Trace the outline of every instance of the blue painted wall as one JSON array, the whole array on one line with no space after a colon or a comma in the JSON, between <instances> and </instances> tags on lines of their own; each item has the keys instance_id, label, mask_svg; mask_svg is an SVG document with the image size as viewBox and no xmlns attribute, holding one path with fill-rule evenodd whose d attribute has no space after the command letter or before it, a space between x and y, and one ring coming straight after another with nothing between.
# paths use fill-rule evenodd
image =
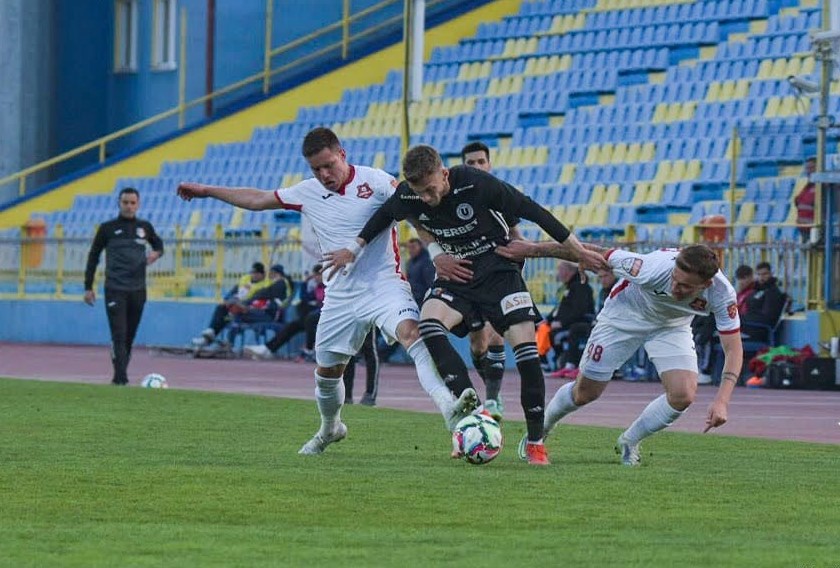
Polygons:
<instances>
[{"instance_id":1,"label":"blue painted wall","mask_svg":"<svg viewBox=\"0 0 840 568\"><path fill-rule=\"evenodd\" d=\"M153 0L138 0L138 52L136 73L113 73L114 5L112 1L94 0L65 0L54 4L57 34L56 89L52 111L56 132L54 153L58 154L174 107L178 102L178 70L152 70ZM265 15L266 0L216 0L214 86L218 89L261 71L263 66ZM273 46L277 47L321 29L341 19L343 2L337 0L274 0ZM187 101L205 94L207 22L206 0L179 0L176 6L187 10ZM350 25L351 36L396 16L396 25L351 43L349 54L351 58L377 47L400 41L402 2L398 2ZM342 64L340 49L334 49L304 66L278 75L274 79L279 86L289 85L301 76L314 76ZM109 145L107 155L114 155L172 132L177 126L177 116ZM341 27L274 58L273 66L283 66L341 40ZM434 24L481 5L489 0L443 0L427 13L427 22ZM56 174L64 174L96 161L97 153L93 151L61 168ZM216 108L222 108L238 99L261 92L261 84L252 86L217 102ZM380 2L376 0L351 0L351 13L357 13ZM187 125L204 117L203 106L188 112ZM180 28L179 24L175 43L179 46Z\"/></svg>"}]
</instances>

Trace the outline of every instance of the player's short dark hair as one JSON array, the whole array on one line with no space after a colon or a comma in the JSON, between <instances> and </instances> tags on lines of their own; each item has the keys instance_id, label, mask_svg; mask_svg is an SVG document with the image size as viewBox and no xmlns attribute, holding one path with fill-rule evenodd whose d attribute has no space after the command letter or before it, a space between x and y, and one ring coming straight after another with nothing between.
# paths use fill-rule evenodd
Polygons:
<instances>
[{"instance_id":1,"label":"player's short dark hair","mask_svg":"<svg viewBox=\"0 0 840 568\"><path fill-rule=\"evenodd\" d=\"M757 264L755 269L756 271L761 270L767 270L771 272L772 272L772 268L770 263L765 261L763 261Z\"/></svg>"},{"instance_id":2,"label":"player's short dark hair","mask_svg":"<svg viewBox=\"0 0 840 568\"><path fill-rule=\"evenodd\" d=\"M139 200L139 192L136 188L132 187L124 187L119 193L118 199L122 199L120 198L125 194L132 194L136 195Z\"/></svg>"},{"instance_id":3,"label":"player's short dark hair","mask_svg":"<svg viewBox=\"0 0 840 568\"><path fill-rule=\"evenodd\" d=\"M403 175L409 183L414 184L419 182L443 167L442 159L438 153L433 147L426 145L419 145L412 148L405 154L402 164Z\"/></svg>"},{"instance_id":4,"label":"player's short dark hair","mask_svg":"<svg viewBox=\"0 0 840 568\"><path fill-rule=\"evenodd\" d=\"M306 159L317 154L327 148L334 151L341 150L341 144L339 139L335 133L330 129L325 127L318 127L309 131L304 138L302 146L302 154Z\"/></svg>"},{"instance_id":5,"label":"player's short dark hair","mask_svg":"<svg viewBox=\"0 0 840 568\"><path fill-rule=\"evenodd\" d=\"M488 160L490 159L490 150L488 146L484 143L480 141L475 141L467 144L462 148L461 153L461 159L463 163L466 159L466 154L479 151L484 152Z\"/></svg>"},{"instance_id":6,"label":"player's short dark hair","mask_svg":"<svg viewBox=\"0 0 840 568\"><path fill-rule=\"evenodd\" d=\"M684 272L700 276L704 281L711 280L719 270L719 265L717 257L714 251L706 245L691 245L681 250L676 259L676 266Z\"/></svg>"},{"instance_id":7,"label":"player's short dark hair","mask_svg":"<svg viewBox=\"0 0 840 568\"><path fill-rule=\"evenodd\" d=\"M752 277L754 272L752 268L748 265L741 265L736 268L735 273L735 279L743 279Z\"/></svg>"}]
</instances>

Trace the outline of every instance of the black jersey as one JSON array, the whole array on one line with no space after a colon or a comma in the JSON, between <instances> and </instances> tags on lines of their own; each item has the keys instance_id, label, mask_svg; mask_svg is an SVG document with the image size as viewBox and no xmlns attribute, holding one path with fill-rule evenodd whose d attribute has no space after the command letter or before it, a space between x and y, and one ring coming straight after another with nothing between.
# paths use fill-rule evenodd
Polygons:
<instances>
[{"instance_id":1,"label":"black jersey","mask_svg":"<svg viewBox=\"0 0 840 568\"><path fill-rule=\"evenodd\" d=\"M150 245L155 251L163 253L163 242L155 232L153 226L147 221L134 218L128 219L121 216L100 225L89 253L85 274L85 290L92 289L96 269L102 250L106 250L105 288L115 290L125 291L144 290L146 286L146 244Z\"/></svg>"},{"instance_id":2,"label":"black jersey","mask_svg":"<svg viewBox=\"0 0 840 568\"><path fill-rule=\"evenodd\" d=\"M394 221L408 219L432 234L446 253L458 258L471 259L475 280L480 280L485 274L502 270L520 271L521 266L492 252L495 248L508 242L510 238L510 227L504 218L521 217L535 222L557 241L562 242L570 235L569 230L546 210L512 186L481 170L467 166L455 166L449 169L450 191L435 208L427 205L403 181L397 188L394 194L373 216L359 235L367 243Z\"/></svg>"}]
</instances>

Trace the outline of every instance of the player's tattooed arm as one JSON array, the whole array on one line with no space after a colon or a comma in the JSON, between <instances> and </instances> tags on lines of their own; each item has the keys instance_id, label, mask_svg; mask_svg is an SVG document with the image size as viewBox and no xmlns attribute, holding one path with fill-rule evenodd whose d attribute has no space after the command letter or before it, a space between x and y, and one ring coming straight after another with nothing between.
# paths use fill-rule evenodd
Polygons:
<instances>
[{"instance_id":1,"label":"player's tattooed arm","mask_svg":"<svg viewBox=\"0 0 840 568\"><path fill-rule=\"evenodd\" d=\"M717 394L708 411L704 433L711 429L725 424L728 418L728 404L737 382L743 363L743 349L740 332L733 333L720 333L720 340L725 359L720 385Z\"/></svg>"},{"instance_id":2,"label":"player's tattooed arm","mask_svg":"<svg viewBox=\"0 0 840 568\"><path fill-rule=\"evenodd\" d=\"M601 251L606 249L592 245L583 244L571 233L568 238L561 243L548 241L535 242L524 240L515 240L502 247L496 249L497 254L514 261L520 262L526 258L543 257L552 257L579 263L582 269L596 271L609 269L603 254Z\"/></svg>"}]
</instances>

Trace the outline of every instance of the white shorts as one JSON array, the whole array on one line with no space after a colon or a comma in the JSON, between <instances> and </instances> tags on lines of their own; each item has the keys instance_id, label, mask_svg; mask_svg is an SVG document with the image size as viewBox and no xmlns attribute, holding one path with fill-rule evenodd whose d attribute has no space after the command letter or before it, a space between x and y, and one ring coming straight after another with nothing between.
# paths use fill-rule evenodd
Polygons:
<instances>
[{"instance_id":1,"label":"white shorts","mask_svg":"<svg viewBox=\"0 0 840 568\"><path fill-rule=\"evenodd\" d=\"M402 280L392 280L382 289L368 289L356 294L328 294L322 309L316 333L316 360L319 366L329 367L345 362L358 353L361 348L365 338L373 326L378 327L389 342L397 341L397 327L404 320L419 321L419 310L412 296L409 284ZM337 353L346 357L336 357Z\"/></svg>"},{"instance_id":2,"label":"white shorts","mask_svg":"<svg viewBox=\"0 0 840 568\"><path fill-rule=\"evenodd\" d=\"M672 370L687 370L697 372L697 358L693 338L690 327L686 326L639 332L620 330L607 323L600 322L595 325L590 336L580 363L581 374L590 379L597 381L609 381L617 370L641 347L645 348L651 360L660 374Z\"/></svg>"}]
</instances>

